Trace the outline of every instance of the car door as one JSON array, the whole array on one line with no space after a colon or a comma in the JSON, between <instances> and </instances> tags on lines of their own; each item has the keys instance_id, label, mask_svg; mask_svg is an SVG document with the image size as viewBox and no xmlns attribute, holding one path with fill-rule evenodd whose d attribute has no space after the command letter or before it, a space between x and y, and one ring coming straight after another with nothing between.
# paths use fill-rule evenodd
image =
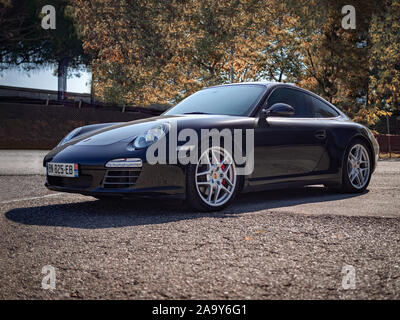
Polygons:
<instances>
[{"instance_id":1,"label":"car door","mask_svg":"<svg viewBox=\"0 0 400 320\"><path fill-rule=\"evenodd\" d=\"M313 107L310 99L310 95L298 89L285 87L277 87L269 96L266 102L265 108L269 108L276 103L285 103L291 106L295 109L294 115L290 117L268 117L265 122L261 122L255 130L255 151L254 155L255 159L254 170L249 180L250 184L254 185L268 183L269 180L287 180L291 177L297 177L310 174L317 167L319 162L325 151L327 138L326 130L320 122L313 118Z\"/></svg>"}]
</instances>

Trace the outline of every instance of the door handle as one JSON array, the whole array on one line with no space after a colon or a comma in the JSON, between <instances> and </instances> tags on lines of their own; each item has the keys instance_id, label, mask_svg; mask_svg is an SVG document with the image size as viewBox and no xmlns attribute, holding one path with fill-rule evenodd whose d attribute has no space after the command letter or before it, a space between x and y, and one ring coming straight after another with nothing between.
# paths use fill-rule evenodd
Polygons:
<instances>
[{"instance_id":1,"label":"door handle","mask_svg":"<svg viewBox=\"0 0 400 320\"><path fill-rule=\"evenodd\" d=\"M316 138L322 140L326 138L327 136L326 130L319 130L315 132L314 135Z\"/></svg>"}]
</instances>

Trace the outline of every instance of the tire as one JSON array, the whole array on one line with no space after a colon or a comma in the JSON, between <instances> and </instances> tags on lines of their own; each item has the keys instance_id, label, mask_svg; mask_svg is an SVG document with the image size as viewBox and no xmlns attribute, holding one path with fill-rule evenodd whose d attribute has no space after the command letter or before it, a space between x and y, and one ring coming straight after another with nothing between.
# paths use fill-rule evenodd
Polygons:
<instances>
[{"instance_id":1,"label":"tire","mask_svg":"<svg viewBox=\"0 0 400 320\"><path fill-rule=\"evenodd\" d=\"M186 202L188 206L195 210L204 212L217 211L224 209L232 202L238 190L240 184L240 180L236 173L236 165L231 156L224 148L218 147L212 147L203 152L199 159L198 164L194 165L188 165L186 172ZM208 159L208 164L206 159Z\"/></svg>"},{"instance_id":2,"label":"tire","mask_svg":"<svg viewBox=\"0 0 400 320\"><path fill-rule=\"evenodd\" d=\"M371 177L371 169L372 165L371 160L371 153L368 145L364 140L356 139L350 143L346 151L342 167L342 185L340 191L344 193L360 193L365 191L369 184Z\"/></svg>"}]
</instances>

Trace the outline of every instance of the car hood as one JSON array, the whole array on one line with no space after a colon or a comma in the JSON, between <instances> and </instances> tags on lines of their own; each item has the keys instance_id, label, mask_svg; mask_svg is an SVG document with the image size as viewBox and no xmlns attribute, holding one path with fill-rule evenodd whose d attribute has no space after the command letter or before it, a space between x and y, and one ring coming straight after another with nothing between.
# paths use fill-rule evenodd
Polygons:
<instances>
[{"instance_id":1,"label":"car hood","mask_svg":"<svg viewBox=\"0 0 400 320\"><path fill-rule=\"evenodd\" d=\"M158 124L165 123L176 124L176 128L179 130L186 128L200 129L205 128L234 127L243 125L243 120L251 118L244 117L217 115L178 115L174 116L162 115L161 116L138 120L133 121L120 124L89 133L77 140L74 144L79 146L88 145L109 145L124 140L129 142L139 135L144 133L149 129Z\"/></svg>"},{"instance_id":2,"label":"car hood","mask_svg":"<svg viewBox=\"0 0 400 320\"><path fill-rule=\"evenodd\" d=\"M165 115L122 123L111 126L83 134L60 146L56 147L47 154L44 159L44 164L57 156L60 162L71 162L78 161L83 154L85 159L82 158L82 163L90 162L90 159L111 158L119 154L122 156L127 154L127 145L135 139L138 135L143 134L152 127L158 124L167 122L176 124L177 131L182 129L189 128L196 130L207 129L242 128L254 128L256 118L219 115Z\"/></svg>"}]
</instances>

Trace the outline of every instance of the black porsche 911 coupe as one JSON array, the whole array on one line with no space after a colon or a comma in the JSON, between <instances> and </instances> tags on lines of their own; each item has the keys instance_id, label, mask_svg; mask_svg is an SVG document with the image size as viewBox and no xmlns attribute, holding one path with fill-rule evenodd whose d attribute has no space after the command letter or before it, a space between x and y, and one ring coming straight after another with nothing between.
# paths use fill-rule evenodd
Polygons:
<instances>
[{"instance_id":1,"label":"black porsche 911 coupe","mask_svg":"<svg viewBox=\"0 0 400 320\"><path fill-rule=\"evenodd\" d=\"M183 197L192 208L203 211L219 210L231 203L237 192L323 184L342 192L361 192L366 189L377 163L379 146L369 129L352 121L336 107L315 94L290 84L262 82L253 82L209 87L195 93L157 117L123 123L111 123L85 126L71 131L44 159L43 164L47 169L46 186L52 190L78 193L106 200L139 196L149 196L166 195Z\"/></svg>"}]
</instances>

